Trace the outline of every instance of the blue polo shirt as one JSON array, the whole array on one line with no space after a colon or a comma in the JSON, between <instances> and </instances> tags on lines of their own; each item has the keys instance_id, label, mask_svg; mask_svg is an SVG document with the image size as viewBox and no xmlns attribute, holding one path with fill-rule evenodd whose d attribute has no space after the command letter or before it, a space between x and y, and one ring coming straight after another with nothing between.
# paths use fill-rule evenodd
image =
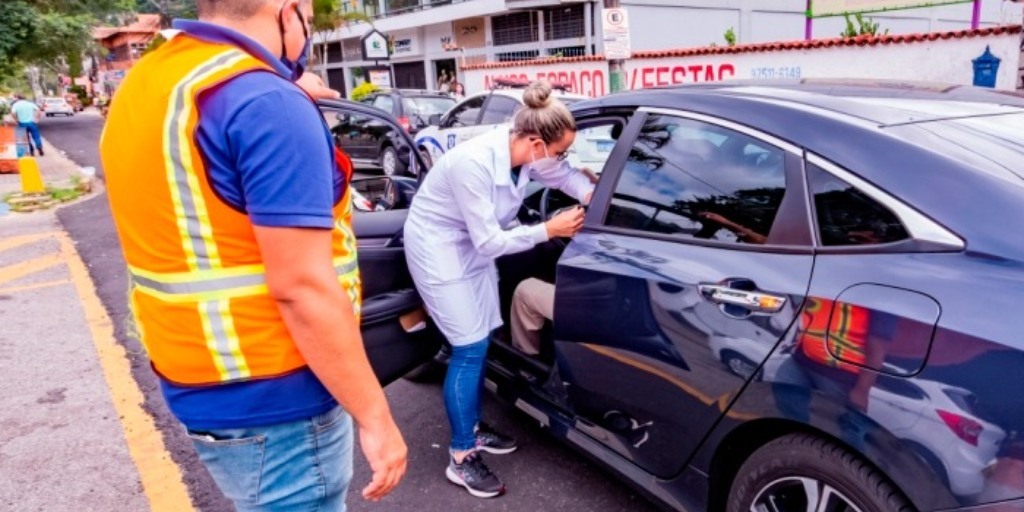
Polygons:
<instances>
[{"instance_id":1,"label":"blue polo shirt","mask_svg":"<svg viewBox=\"0 0 1024 512\"><path fill-rule=\"evenodd\" d=\"M331 136L318 109L305 93L288 79L292 72L264 47L246 36L221 26L197 21L175 20L174 28L184 31L177 37L195 37L211 42L236 46L271 66L275 72L256 71L243 74L203 93L198 97L199 120L194 138L203 159L212 188L219 198L237 211L246 213L255 225L277 227L333 228L333 206L340 200L345 186L343 175L335 167ZM171 411L191 430L204 430L255 427L304 419L326 412L337 403L308 367L284 376L216 386L198 387L177 386L161 378L162 390Z\"/></svg>"}]
</instances>

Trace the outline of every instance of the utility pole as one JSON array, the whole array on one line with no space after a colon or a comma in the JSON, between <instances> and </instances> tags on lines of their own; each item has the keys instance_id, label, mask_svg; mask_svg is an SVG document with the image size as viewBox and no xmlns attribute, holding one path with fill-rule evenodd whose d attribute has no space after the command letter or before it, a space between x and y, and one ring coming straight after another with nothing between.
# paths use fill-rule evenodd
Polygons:
<instances>
[{"instance_id":1,"label":"utility pole","mask_svg":"<svg viewBox=\"0 0 1024 512\"><path fill-rule=\"evenodd\" d=\"M608 60L609 68L609 79L610 91L613 93L625 90L627 82L625 68L625 61L621 59ZM620 7L620 0L604 0L604 8L616 8ZM602 19L602 31L608 21Z\"/></svg>"}]
</instances>

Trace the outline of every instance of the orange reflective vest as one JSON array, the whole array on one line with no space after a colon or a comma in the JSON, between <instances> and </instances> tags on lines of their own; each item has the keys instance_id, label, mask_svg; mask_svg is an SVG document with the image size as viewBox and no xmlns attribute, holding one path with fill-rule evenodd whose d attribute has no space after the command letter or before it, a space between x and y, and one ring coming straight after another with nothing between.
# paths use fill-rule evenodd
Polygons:
<instances>
[{"instance_id":1,"label":"orange reflective vest","mask_svg":"<svg viewBox=\"0 0 1024 512\"><path fill-rule=\"evenodd\" d=\"M273 72L267 65L234 46L208 43L181 33L138 62L117 92L119 103L111 108L100 144L110 203L131 280L130 303L142 341L158 374L180 385L207 385L278 376L295 371L307 365L294 343L267 288L262 259L249 217L220 200L210 185L202 157L193 138L201 113L196 106L199 93L247 72ZM359 315L360 288L355 241L351 228L351 202L348 191L334 209L333 252L336 273Z\"/></svg>"},{"instance_id":2,"label":"orange reflective vest","mask_svg":"<svg viewBox=\"0 0 1024 512\"><path fill-rule=\"evenodd\" d=\"M868 331L869 313L867 309L847 303L836 303L825 299L810 298L803 311L803 321L799 339L799 344L804 355L814 362L853 373L859 373L866 359L865 352Z\"/></svg>"}]
</instances>

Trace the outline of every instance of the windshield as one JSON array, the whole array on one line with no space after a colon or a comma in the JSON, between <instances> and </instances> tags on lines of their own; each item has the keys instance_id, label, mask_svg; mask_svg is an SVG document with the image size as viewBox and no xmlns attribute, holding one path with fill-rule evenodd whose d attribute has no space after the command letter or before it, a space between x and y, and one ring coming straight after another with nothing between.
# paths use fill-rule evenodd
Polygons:
<instances>
[{"instance_id":1,"label":"windshield","mask_svg":"<svg viewBox=\"0 0 1024 512\"><path fill-rule=\"evenodd\" d=\"M403 102L404 110L407 116L417 116L425 120L434 114L443 115L455 104L455 100L451 98L439 97L404 97Z\"/></svg>"}]
</instances>

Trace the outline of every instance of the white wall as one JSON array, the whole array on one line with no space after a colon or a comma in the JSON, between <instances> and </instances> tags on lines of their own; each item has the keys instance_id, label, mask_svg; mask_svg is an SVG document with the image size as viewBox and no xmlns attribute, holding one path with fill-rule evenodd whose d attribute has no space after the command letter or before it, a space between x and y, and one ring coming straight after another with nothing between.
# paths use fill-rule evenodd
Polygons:
<instances>
[{"instance_id":1,"label":"white wall","mask_svg":"<svg viewBox=\"0 0 1024 512\"><path fill-rule=\"evenodd\" d=\"M626 61L627 88L636 89L667 85L738 79L768 80L798 78L848 78L926 81L968 85L973 83L973 59L981 55L989 45L993 54L1002 59L997 77L997 89L1014 90L1017 86L1020 57L1021 33L984 37L975 37L914 43L867 46L847 46L815 49L636 59ZM468 68L461 71L468 90L476 91L484 89L497 77L510 77L532 80L540 78L571 84L574 92L598 97L609 91L607 61L591 60L583 62L522 65L524 66Z\"/></svg>"},{"instance_id":2,"label":"white wall","mask_svg":"<svg viewBox=\"0 0 1024 512\"><path fill-rule=\"evenodd\" d=\"M806 0L622 0L622 4L629 12L632 43L635 50L654 50L725 44L724 33L732 26L740 43L751 43L804 39ZM893 34L970 29L972 3L928 8L923 8L865 15ZM1022 5L1000 0L982 0L981 26L1012 24L1020 24L1022 19ZM845 27L845 20L841 17L813 19L813 38L837 38Z\"/></svg>"}]
</instances>

